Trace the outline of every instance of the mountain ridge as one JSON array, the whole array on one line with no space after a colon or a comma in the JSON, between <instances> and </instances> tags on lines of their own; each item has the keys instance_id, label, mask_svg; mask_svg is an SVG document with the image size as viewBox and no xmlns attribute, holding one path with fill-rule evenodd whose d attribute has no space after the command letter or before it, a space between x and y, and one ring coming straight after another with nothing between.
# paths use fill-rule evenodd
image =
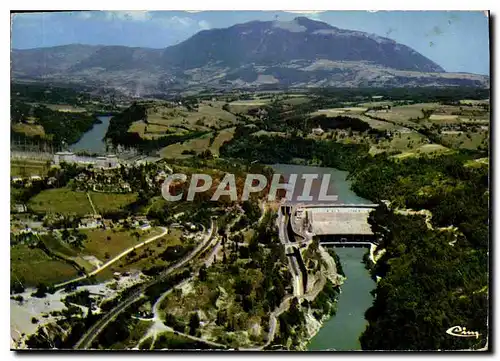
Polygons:
<instances>
[{"instance_id":1,"label":"mountain ridge","mask_svg":"<svg viewBox=\"0 0 500 361\"><path fill-rule=\"evenodd\" d=\"M448 73L439 65L407 46L385 37L358 31L341 29L323 22L316 21L303 17L298 17L290 21L252 21L225 28L202 30L179 44L160 49L117 45L97 45L73 44L33 49L12 49L11 55L13 79L29 79L41 81L66 81L70 83L85 83L129 92L152 93L201 87L232 88L270 86L302 87L417 86L455 86L459 85L489 87L489 76L464 73Z\"/></svg>"}]
</instances>

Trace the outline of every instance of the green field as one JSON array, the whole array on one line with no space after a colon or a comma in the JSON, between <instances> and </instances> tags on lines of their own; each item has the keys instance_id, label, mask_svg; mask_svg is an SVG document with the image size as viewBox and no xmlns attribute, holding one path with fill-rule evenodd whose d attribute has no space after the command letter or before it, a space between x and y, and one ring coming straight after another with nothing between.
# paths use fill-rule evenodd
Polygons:
<instances>
[{"instance_id":1,"label":"green field","mask_svg":"<svg viewBox=\"0 0 500 361\"><path fill-rule=\"evenodd\" d=\"M23 283L26 286L35 286L42 282L47 284L58 283L77 276L77 272L75 268L62 261L52 259L39 248L31 249L25 245L16 245L11 247L10 251L11 265L11 281L24 280Z\"/></svg>"},{"instance_id":2,"label":"green field","mask_svg":"<svg viewBox=\"0 0 500 361\"><path fill-rule=\"evenodd\" d=\"M160 151L160 156L164 158L185 158L191 156L187 154L181 154L185 151L193 151L199 153L207 149L209 149L210 139L213 134L209 133L197 138L191 139L182 143L176 143L163 148Z\"/></svg>"},{"instance_id":3,"label":"green field","mask_svg":"<svg viewBox=\"0 0 500 361\"><path fill-rule=\"evenodd\" d=\"M270 103L270 99L255 99L251 100L240 100L229 103L229 109L232 113L237 114L245 114L251 109L256 109L266 105Z\"/></svg>"},{"instance_id":4,"label":"green field","mask_svg":"<svg viewBox=\"0 0 500 361\"><path fill-rule=\"evenodd\" d=\"M453 148L470 149L476 149L483 144L488 144L489 135L487 131L483 131L481 132L467 132L447 133L441 134L441 139L452 146Z\"/></svg>"},{"instance_id":5,"label":"green field","mask_svg":"<svg viewBox=\"0 0 500 361\"><path fill-rule=\"evenodd\" d=\"M92 209L85 192L81 192L73 191L68 188L58 188L56 189L50 189L41 192L30 200L28 204L29 209L36 213L60 213L66 215L73 214L81 216L93 213Z\"/></svg>"},{"instance_id":6,"label":"green field","mask_svg":"<svg viewBox=\"0 0 500 361\"><path fill-rule=\"evenodd\" d=\"M219 132L216 136L214 140L212 146L211 144L210 149L214 155L219 155L219 150L222 145L226 142L230 141L233 137L234 135L235 127L225 129Z\"/></svg>"},{"instance_id":7,"label":"green field","mask_svg":"<svg viewBox=\"0 0 500 361\"><path fill-rule=\"evenodd\" d=\"M79 249L74 248L70 245L62 241L58 237L52 236L43 236L42 238L43 242L48 249L57 256L69 261L74 261L79 266L87 272L91 271L95 268L92 264L81 257Z\"/></svg>"},{"instance_id":8,"label":"green field","mask_svg":"<svg viewBox=\"0 0 500 361\"><path fill-rule=\"evenodd\" d=\"M393 156L395 158L418 157L419 155L432 153L439 154L453 152L452 150L441 145L437 144L424 144L417 148Z\"/></svg>"},{"instance_id":9,"label":"green field","mask_svg":"<svg viewBox=\"0 0 500 361\"><path fill-rule=\"evenodd\" d=\"M94 213L85 192L75 191L68 188L57 188L46 190L41 192L30 200L28 205L31 210L36 213L49 213L74 214L80 216ZM133 193L122 194L116 193L109 193L89 192L97 212L103 212L116 211L133 202L137 199L137 194Z\"/></svg>"},{"instance_id":10,"label":"green field","mask_svg":"<svg viewBox=\"0 0 500 361\"><path fill-rule=\"evenodd\" d=\"M12 176L28 177L33 175L37 175L42 177L47 175L47 174L50 169L50 165L47 164L47 161L25 160L17 160L12 159L10 167L11 175Z\"/></svg>"},{"instance_id":11,"label":"green field","mask_svg":"<svg viewBox=\"0 0 500 361\"><path fill-rule=\"evenodd\" d=\"M141 137L148 139L155 138L169 134L183 134L189 131L206 131L215 128L221 128L230 126L238 122L235 115L221 108L226 104L219 101L201 101L197 109L190 111L185 106L178 106L174 108L170 108L162 105L152 105L148 107L147 125L144 121L136 121L129 127L129 132L135 132L139 133Z\"/></svg>"},{"instance_id":12,"label":"green field","mask_svg":"<svg viewBox=\"0 0 500 361\"><path fill-rule=\"evenodd\" d=\"M13 123L11 127L12 127L12 130L18 133L22 133L29 137L32 137L37 135L43 137L45 136L45 133L44 129L42 125L35 124L19 123Z\"/></svg>"},{"instance_id":13,"label":"green field","mask_svg":"<svg viewBox=\"0 0 500 361\"><path fill-rule=\"evenodd\" d=\"M98 213L103 213L115 211L122 209L129 204L135 202L137 199L137 193L107 193L93 192L89 192L91 198Z\"/></svg>"},{"instance_id":14,"label":"green field","mask_svg":"<svg viewBox=\"0 0 500 361\"><path fill-rule=\"evenodd\" d=\"M62 112L82 113L88 111L84 108L78 107L72 105L62 104L45 104L48 108L54 110Z\"/></svg>"},{"instance_id":15,"label":"green field","mask_svg":"<svg viewBox=\"0 0 500 361\"><path fill-rule=\"evenodd\" d=\"M400 154L394 156L400 158L410 156L417 156L420 154L435 152L440 153L449 151L449 149L439 144L430 144L424 136L415 132L411 132L409 133L403 133L395 135L390 141L382 141L377 144L372 145L370 149L370 154L376 154L382 152L390 152L394 151L403 152Z\"/></svg>"},{"instance_id":16,"label":"green field","mask_svg":"<svg viewBox=\"0 0 500 361\"><path fill-rule=\"evenodd\" d=\"M395 122L403 126L415 124L413 120L423 117L422 109L427 110L434 110L439 107L439 103L421 103L419 104L415 104L393 107L389 110L368 111L367 114L390 121Z\"/></svg>"},{"instance_id":17,"label":"green field","mask_svg":"<svg viewBox=\"0 0 500 361\"><path fill-rule=\"evenodd\" d=\"M89 229L80 231L89 237L84 243L84 247L80 254L92 255L104 262L108 258L112 258L127 249L153 236L161 233L160 229L153 229L146 231L137 231L139 234L139 238L134 235L135 231L131 231L110 229Z\"/></svg>"}]
</instances>

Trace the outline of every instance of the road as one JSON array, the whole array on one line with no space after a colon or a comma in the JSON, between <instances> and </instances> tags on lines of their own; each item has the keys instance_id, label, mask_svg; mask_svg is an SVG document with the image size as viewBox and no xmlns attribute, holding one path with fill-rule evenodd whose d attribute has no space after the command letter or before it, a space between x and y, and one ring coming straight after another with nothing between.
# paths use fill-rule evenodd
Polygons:
<instances>
[{"instance_id":1,"label":"road","mask_svg":"<svg viewBox=\"0 0 500 361\"><path fill-rule=\"evenodd\" d=\"M117 305L111 310L105 314L93 325L86 332L75 345L73 349L86 349L90 347L95 339L107 326L117 316L132 304L143 296L144 291L151 286L163 280L176 270L184 266L200 253L210 242L216 232L216 223L212 220L209 232L203 241L188 255L184 259L173 265L161 273L158 277L151 281L144 284Z\"/></svg>"},{"instance_id":2,"label":"road","mask_svg":"<svg viewBox=\"0 0 500 361\"><path fill-rule=\"evenodd\" d=\"M87 191L86 193L87 197L92 208L94 213L94 216L98 216L100 214L98 214L94 205L92 201L89 193Z\"/></svg>"},{"instance_id":3,"label":"road","mask_svg":"<svg viewBox=\"0 0 500 361\"><path fill-rule=\"evenodd\" d=\"M168 229L164 227L160 227L163 232L159 235L154 236L148 239L143 242L133 246L127 249L121 253L99 267L92 271L86 275L78 277L74 279L58 284L54 286L56 288L63 287L69 284L80 281L95 275L108 267L116 262L129 253L150 243L168 234Z\"/></svg>"},{"instance_id":4,"label":"road","mask_svg":"<svg viewBox=\"0 0 500 361\"><path fill-rule=\"evenodd\" d=\"M289 229L291 229L291 222L289 213L282 214L280 209L278 220L279 234L279 238L285 249L285 253L288 254L292 253L295 248L293 245L296 242L291 242L289 238ZM297 280L294 284L294 295L298 296L302 295L303 287L303 281L297 259L294 255L288 256L289 264L289 268L293 279Z\"/></svg>"}]
</instances>

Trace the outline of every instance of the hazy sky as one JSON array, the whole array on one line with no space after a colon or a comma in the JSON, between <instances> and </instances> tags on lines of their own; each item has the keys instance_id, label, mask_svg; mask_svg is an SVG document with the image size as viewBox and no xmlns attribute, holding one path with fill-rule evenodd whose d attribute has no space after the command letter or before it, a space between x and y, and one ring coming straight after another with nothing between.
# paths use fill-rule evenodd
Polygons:
<instances>
[{"instance_id":1,"label":"hazy sky","mask_svg":"<svg viewBox=\"0 0 500 361\"><path fill-rule=\"evenodd\" d=\"M72 43L137 46L144 47L162 48L183 41L197 32L204 29L227 27L239 23L255 20L290 20L297 16L306 16L340 28L363 31L387 37L409 46L440 65L447 71L489 74L489 33L488 20L483 12L445 11L414 12L410 11L380 11L376 12L356 11L332 11L312 13L256 11L211 11L195 12L161 11L150 12L140 11L127 12L123 11L87 11L83 12L16 14L12 16L12 47L20 49L61 45Z\"/></svg>"}]
</instances>

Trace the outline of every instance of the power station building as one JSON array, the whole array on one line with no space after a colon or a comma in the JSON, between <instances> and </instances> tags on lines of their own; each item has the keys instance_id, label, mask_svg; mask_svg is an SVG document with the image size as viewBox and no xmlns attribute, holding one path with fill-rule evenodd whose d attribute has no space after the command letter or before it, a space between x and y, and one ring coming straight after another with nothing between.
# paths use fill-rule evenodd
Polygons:
<instances>
[{"instance_id":1,"label":"power station building","mask_svg":"<svg viewBox=\"0 0 500 361\"><path fill-rule=\"evenodd\" d=\"M53 160L54 164L58 165L62 163L77 164L87 165L92 164L95 168L108 169L116 168L120 164L118 159L116 155L111 154L109 155L96 157L82 156L77 155L72 152L59 152L54 154Z\"/></svg>"}]
</instances>

